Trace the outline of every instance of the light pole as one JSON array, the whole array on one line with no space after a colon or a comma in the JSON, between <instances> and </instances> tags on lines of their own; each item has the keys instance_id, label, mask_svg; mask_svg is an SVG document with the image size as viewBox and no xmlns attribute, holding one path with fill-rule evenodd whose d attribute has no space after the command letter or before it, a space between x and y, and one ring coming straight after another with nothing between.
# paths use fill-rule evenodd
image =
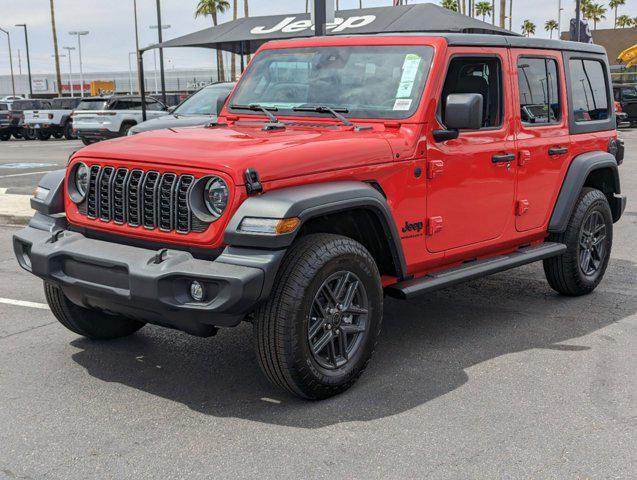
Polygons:
<instances>
[{"instance_id":1,"label":"light pole","mask_svg":"<svg viewBox=\"0 0 637 480\"><path fill-rule=\"evenodd\" d=\"M30 95L32 98L33 94L32 81L31 73L30 58L30 54L28 38L27 25L25 24L16 24L15 27L23 27L24 31L26 51L27 67L28 74L29 88Z\"/></svg>"},{"instance_id":2,"label":"light pole","mask_svg":"<svg viewBox=\"0 0 637 480\"><path fill-rule=\"evenodd\" d=\"M71 52L76 49L74 48L76 47L63 47L64 50L67 50L69 62L69 83L71 95L71 97L74 97L74 86L72 76L72 57Z\"/></svg>"},{"instance_id":3,"label":"light pole","mask_svg":"<svg viewBox=\"0 0 637 480\"><path fill-rule=\"evenodd\" d=\"M157 25L151 25L149 29L156 29L158 32L158 42L160 45L163 41L162 31L171 28L171 25L161 24L161 15L160 2L161 1L157 0ZM162 99L165 104L166 100L165 77L164 68L163 49L159 47L159 55L160 73L161 85Z\"/></svg>"},{"instance_id":4,"label":"light pole","mask_svg":"<svg viewBox=\"0 0 637 480\"><path fill-rule=\"evenodd\" d=\"M77 36L78 46L79 60L80 82L80 96L84 98L84 85L83 74L82 57L81 40L81 36L88 35L90 31L72 31L68 34Z\"/></svg>"},{"instance_id":5,"label":"light pole","mask_svg":"<svg viewBox=\"0 0 637 480\"><path fill-rule=\"evenodd\" d=\"M8 46L9 52L9 57L10 67L12 86L12 92L14 97L16 96L15 87L14 70L13 72L12 54L11 47L10 36L9 32L1 28L0 27L0 31L1 31L7 35Z\"/></svg>"},{"instance_id":6,"label":"light pole","mask_svg":"<svg viewBox=\"0 0 637 480\"><path fill-rule=\"evenodd\" d=\"M561 17L563 9L562 6L562 0L558 0L558 39L560 39L561 35Z\"/></svg>"},{"instance_id":7,"label":"light pole","mask_svg":"<svg viewBox=\"0 0 637 480\"><path fill-rule=\"evenodd\" d=\"M135 55L138 53L136 52L129 52L128 58L129 66L129 78L130 94L132 95L134 94L133 87L133 77L132 68L131 55Z\"/></svg>"}]
</instances>

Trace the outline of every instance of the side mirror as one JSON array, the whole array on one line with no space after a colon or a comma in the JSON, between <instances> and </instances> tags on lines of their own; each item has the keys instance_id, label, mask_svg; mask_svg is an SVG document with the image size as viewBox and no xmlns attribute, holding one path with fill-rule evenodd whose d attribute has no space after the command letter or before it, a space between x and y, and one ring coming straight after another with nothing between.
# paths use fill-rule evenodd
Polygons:
<instances>
[{"instance_id":1,"label":"side mirror","mask_svg":"<svg viewBox=\"0 0 637 480\"><path fill-rule=\"evenodd\" d=\"M230 93L226 94L228 95L220 95L217 99L217 114L220 114L228 99L230 95Z\"/></svg>"},{"instance_id":2,"label":"side mirror","mask_svg":"<svg viewBox=\"0 0 637 480\"><path fill-rule=\"evenodd\" d=\"M482 94L468 93L466 94L452 94L448 95L445 109L443 113L444 123L447 128L446 130L435 130L433 134L436 141L440 142L457 138L460 130L476 130L481 128L483 123L483 98Z\"/></svg>"},{"instance_id":3,"label":"side mirror","mask_svg":"<svg viewBox=\"0 0 637 480\"><path fill-rule=\"evenodd\" d=\"M452 94L448 95L444 116L444 122L447 128L458 130L475 130L481 128L483 123L483 97L481 94L469 93L464 94Z\"/></svg>"}]
</instances>

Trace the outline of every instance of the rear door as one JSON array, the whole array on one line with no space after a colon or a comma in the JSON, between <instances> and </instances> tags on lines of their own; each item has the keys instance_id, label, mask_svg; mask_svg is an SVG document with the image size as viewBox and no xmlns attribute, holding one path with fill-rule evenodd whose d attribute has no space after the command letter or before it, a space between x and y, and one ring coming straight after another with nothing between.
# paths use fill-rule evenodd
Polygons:
<instances>
[{"instance_id":1,"label":"rear door","mask_svg":"<svg viewBox=\"0 0 637 480\"><path fill-rule=\"evenodd\" d=\"M516 117L516 132L518 153L517 188L515 212L516 216L516 230L527 231L543 226L551 213L554 200L561 184L562 171L567 168L570 161L570 139L568 127L563 62L560 52L532 50L519 50L511 49L511 56L515 78L513 83L516 88L515 102L519 109L519 113Z\"/></svg>"}]
</instances>

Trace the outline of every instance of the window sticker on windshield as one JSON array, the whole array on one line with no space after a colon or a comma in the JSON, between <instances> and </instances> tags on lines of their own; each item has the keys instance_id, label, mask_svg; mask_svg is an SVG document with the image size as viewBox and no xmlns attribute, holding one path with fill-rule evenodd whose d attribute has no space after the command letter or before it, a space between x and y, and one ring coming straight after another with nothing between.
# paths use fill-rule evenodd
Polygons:
<instances>
[{"instance_id":1,"label":"window sticker on windshield","mask_svg":"<svg viewBox=\"0 0 637 480\"><path fill-rule=\"evenodd\" d=\"M397 98L395 102L393 109L395 111L409 111L411 108L412 103L412 99L403 99Z\"/></svg>"},{"instance_id":2,"label":"window sticker on windshield","mask_svg":"<svg viewBox=\"0 0 637 480\"><path fill-rule=\"evenodd\" d=\"M403 98L411 96L414 84L418 71L421 60L421 56L414 54L407 54L405 58L402 69L402 75L395 98Z\"/></svg>"}]
</instances>

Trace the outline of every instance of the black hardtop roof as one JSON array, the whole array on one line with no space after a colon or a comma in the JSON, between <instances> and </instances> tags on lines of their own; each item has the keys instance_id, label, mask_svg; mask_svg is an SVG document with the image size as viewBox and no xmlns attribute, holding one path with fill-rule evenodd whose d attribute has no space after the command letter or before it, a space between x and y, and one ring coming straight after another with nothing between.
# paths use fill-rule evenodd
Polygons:
<instances>
[{"instance_id":1,"label":"black hardtop roof","mask_svg":"<svg viewBox=\"0 0 637 480\"><path fill-rule=\"evenodd\" d=\"M393 33L358 35L348 35L321 37L330 39L339 38L391 37L433 37L444 38L449 46L486 46L510 48L521 48L569 51L605 55L606 51L602 46L586 43L515 36L490 34L440 33L433 32L419 33L408 32L404 33ZM275 40L267 43L274 44L281 42L296 42L303 43L315 37L309 37L289 40Z\"/></svg>"}]
</instances>

